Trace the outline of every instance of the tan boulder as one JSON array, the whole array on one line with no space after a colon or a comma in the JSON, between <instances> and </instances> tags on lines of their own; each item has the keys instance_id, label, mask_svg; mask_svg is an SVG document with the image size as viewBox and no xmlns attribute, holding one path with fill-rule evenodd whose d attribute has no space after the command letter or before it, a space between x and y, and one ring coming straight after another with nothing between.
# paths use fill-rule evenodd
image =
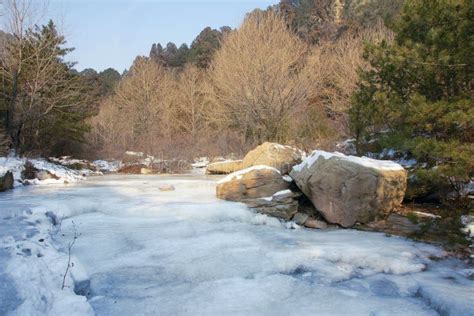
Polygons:
<instances>
[{"instance_id":1,"label":"tan boulder","mask_svg":"<svg viewBox=\"0 0 474 316\"><path fill-rule=\"evenodd\" d=\"M243 160L243 168L247 168L251 166L261 165L265 165L273 167L279 170L283 174L288 174L293 166L299 164L302 159L303 152L290 146L281 145L276 143L266 142L250 151L246 155Z\"/></svg>"},{"instance_id":2,"label":"tan boulder","mask_svg":"<svg viewBox=\"0 0 474 316\"><path fill-rule=\"evenodd\" d=\"M141 168L139 173L141 174L145 174L144 175L156 173L154 170L147 168Z\"/></svg>"},{"instance_id":3,"label":"tan boulder","mask_svg":"<svg viewBox=\"0 0 474 316\"><path fill-rule=\"evenodd\" d=\"M230 174L218 182L216 189L217 198L234 201L241 201L247 199L254 199L258 198L269 197L278 192L289 188L289 183L283 179L279 171L271 167L265 166L255 166L250 168L244 169L234 173Z\"/></svg>"},{"instance_id":4,"label":"tan boulder","mask_svg":"<svg viewBox=\"0 0 474 316\"><path fill-rule=\"evenodd\" d=\"M328 222L338 224L345 227L350 227L357 222L364 223L372 221L383 213L387 213L401 204L406 190L407 174L403 167L394 162L377 160L361 157L348 156L338 153L329 153L322 151L315 151L302 163L294 167L290 174L299 188L311 201Z\"/></svg>"},{"instance_id":5,"label":"tan boulder","mask_svg":"<svg viewBox=\"0 0 474 316\"><path fill-rule=\"evenodd\" d=\"M208 174L228 174L244 169L243 167L242 160L227 160L225 161L221 161L212 163L207 166L207 170L206 170Z\"/></svg>"}]
</instances>

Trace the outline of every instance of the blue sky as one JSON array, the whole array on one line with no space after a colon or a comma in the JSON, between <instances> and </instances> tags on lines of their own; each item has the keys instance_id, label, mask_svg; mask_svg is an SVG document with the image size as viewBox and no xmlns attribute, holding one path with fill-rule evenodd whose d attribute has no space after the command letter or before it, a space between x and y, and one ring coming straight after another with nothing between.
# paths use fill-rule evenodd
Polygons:
<instances>
[{"instance_id":1,"label":"blue sky","mask_svg":"<svg viewBox=\"0 0 474 316\"><path fill-rule=\"evenodd\" d=\"M236 27L240 24L245 14L255 8L265 8L278 2L278 0L209 0L205 1L193 0L82 0L50 0L48 17L52 17L58 24L68 40L68 45L77 49L68 56L69 60L78 62L76 69L93 68L100 71L111 66L121 72L130 66L134 58L138 55L148 55L152 43L157 42L164 44L170 41L175 42L178 46L182 43L190 43L204 27L209 26L216 28L226 25Z\"/></svg>"}]
</instances>

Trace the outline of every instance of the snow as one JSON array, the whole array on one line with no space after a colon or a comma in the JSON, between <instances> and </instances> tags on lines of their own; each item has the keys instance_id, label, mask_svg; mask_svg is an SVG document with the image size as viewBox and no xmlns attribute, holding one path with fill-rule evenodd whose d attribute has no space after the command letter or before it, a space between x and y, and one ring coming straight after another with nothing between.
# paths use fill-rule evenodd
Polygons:
<instances>
[{"instance_id":1,"label":"snow","mask_svg":"<svg viewBox=\"0 0 474 316\"><path fill-rule=\"evenodd\" d=\"M472 215L462 215L461 218L462 223L465 227L465 231L470 237L474 237L474 216Z\"/></svg>"},{"instance_id":2,"label":"snow","mask_svg":"<svg viewBox=\"0 0 474 316\"><path fill-rule=\"evenodd\" d=\"M261 165L256 165L258 166L254 166L247 168L231 173L217 182L219 184L227 182L234 180L238 180L241 179L243 175L249 172L257 170L272 170L276 172L280 173L278 169L269 166Z\"/></svg>"},{"instance_id":3,"label":"snow","mask_svg":"<svg viewBox=\"0 0 474 316\"><path fill-rule=\"evenodd\" d=\"M462 216L461 217L461 221L464 226L465 227L461 230L466 234L468 239L471 243L470 247L474 249L474 215L464 215ZM474 258L474 255L471 255L471 258Z\"/></svg>"},{"instance_id":4,"label":"snow","mask_svg":"<svg viewBox=\"0 0 474 316\"><path fill-rule=\"evenodd\" d=\"M215 196L216 177L115 175L106 175L67 185L23 187L0 195L0 295L0 314L20 315L119 315L339 315L349 313L353 315L473 315L474 305L472 298L474 283L468 276L469 267L459 260L444 259L444 252L436 247L382 234L340 229L325 231L310 230L253 212L243 204L218 200ZM67 260L67 245L72 240L74 228L80 234L72 251L74 265L67 276L65 290L60 289ZM162 192L157 188L164 183L174 185L176 191ZM82 285L83 297L74 293L74 285ZM53 219L61 225L52 226Z\"/></svg>"},{"instance_id":5,"label":"snow","mask_svg":"<svg viewBox=\"0 0 474 316\"><path fill-rule=\"evenodd\" d=\"M356 147L355 145L356 139L347 139L343 141L336 144L336 148L346 154L348 154L355 155L357 151L356 152Z\"/></svg>"},{"instance_id":6,"label":"snow","mask_svg":"<svg viewBox=\"0 0 474 316\"><path fill-rule=\"evenodd\" d=\"M55 163L53 163L41 158L37 159L29 159L12 156L7 157L0 157L0 175L4 174L8 171L12 171L15 182L15 187L21 186L23 182L21 178L21 174L24 169L25 162L31 162L35 168L39 170L45 170L59 178L60 179L49 179L40 181L39 179L28 180L28 184L57 184L77 182L77 181L84 180L86 175L90 175L94 173L89 169L78 170L74 170Z\"/></svg>"},{"instance_id":7,"label":"snow","mask_svg":"<svg viewBox=\"0 0 474 316\"><path fill-rule=\"evenodd\" d=\"M120 161L112 160L109 161L105 160L96 160L91 163L97 168L97 169L103 172L115 172L119 170L121 166L121 162Z\"/></svg>"},{"instance_id":8,"label":"snow","mask_svg":"<svg viewBox=\"0 0 474 316\"><path fill-rule=\"evenodd\" d=\"M293 167L293 170L297 171L301 171L304 167L310 168L320 157L327 160L333 158L341 159L355 163L365 167L380 170L391 170L395 171L400 170L404 170L403 166L395 162L386 160L378 160L366 157L348 156L338 152L334 152L332 153L320 150L316 150L311 153L311 155L300 164Z\"/></svg>"},{"instance_id":9,"label":"snow","mask_svg":"<svg viewBox=\"0 0 474 316\"><path fill-rule=\"evenodd\" d=\"M273 198L285 195L287 195L291 196L292 192L291 190L287 189L286 190L282 190L275 193L272 196L260 198L261 199L268 201L272 201L273 199Z\"/></svg>"},{"instance_id":10,"label":"snow","mask_svg":"<svg viewBox=\"0 0 474 316\"><path fill-rule=\"evenodd\" d=\"M209 161L208 157L199 157L194 160L194 163L192 163L192 167L195 168L206 168L208 166L209 162Z\"/></svg>"},{"instance_id":11,"label":"snow","mask_svg":"<svg viewBox=\"0 0 474 316\"><path fill-rule=\"evenodd\" d=\"M130 156L143 157L144 157L144 153L143 152L127 151L126 150L125 154Z\"/></svg>"},{"instance_id":12,"label":"snow","mask_svg":"<svg viewBox=\"0 0 474 316\"><path fill-rule=\"evenodd\" d=\"M287 145L283 145L275 143L272 146L278 150L290 150L290 152L293 152L293 156L296 158L302 157L303 159L306 157L306 153L298 148Z\"/></svg>"},{"instance_id":13,"label":"snow","mask_svg":"<svg viewBox=\"0 0 474 316\"><path fill-rule=\"evenodd\" d=\"M275 193L273 196L279 196L293 193L290 191L292 190L287 189L286 190L282 190Z\"/></svg>"}]
</instances>

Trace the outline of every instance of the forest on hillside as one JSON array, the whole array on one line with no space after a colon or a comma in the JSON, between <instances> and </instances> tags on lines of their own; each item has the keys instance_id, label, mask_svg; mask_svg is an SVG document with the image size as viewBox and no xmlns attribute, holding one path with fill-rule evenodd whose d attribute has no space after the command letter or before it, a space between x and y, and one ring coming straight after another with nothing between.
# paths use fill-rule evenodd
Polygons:
<instances>
[{"instance_id":1,"label":"forest on hillside","mask_svg":"<svg viewBox=\"0 0 474 316\"><path fill-rule=\"evenodd\" d=\"M249 12L239 27L204 28L190 45L169 43L164 46L150 39L151 50L148 56L137 56L131 67L122 74L111 68L101 72L90 69L79 72L64 58L72 49L53 21L43 25L30 24L35 13L29 1L3 1L2 15L8 27L0 35L0 75L2 83L0 98L0 144L3 151L14 150L17 154L29 156L50 156L71 155L88 158L106 157L119 158L128 149L166 158L191 159L198 156L241 155L265 140L291 144L306 150L317 148L334 150L337 142L351 138L359 155L376 154L383 158L384 149L403 157L415 158L421 167L416 169L416 187L429 191L458 189L474 176L473 44L474 5L472 1L334 0L284 0L266 9Z\"/></svg>"}]
</instances>

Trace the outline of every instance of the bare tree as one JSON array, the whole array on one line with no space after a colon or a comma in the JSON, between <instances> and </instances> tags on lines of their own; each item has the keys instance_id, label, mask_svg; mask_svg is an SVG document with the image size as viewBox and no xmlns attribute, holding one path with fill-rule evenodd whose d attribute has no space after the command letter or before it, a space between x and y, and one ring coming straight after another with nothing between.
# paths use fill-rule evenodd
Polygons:
<instances>
[{"instance_id":1,"label":"bare tree","mask_svg":"<svg viewBox=\"0 0 474 316\"><path fill-rule=\"evenodd\" d=\"M327 128L339 131L337 135L347 133L348 123L347 111L351 103L351 96L357 86L359 70L369 68L368 64L363 58L364 45L369 42L378 42L382 40L392 40L393 35L381 22L375 27L368 29L358 29L350 31L335 41L325 41L313 47L307 61L305 71L311 83L308 93L309 99L307 112L320 117L320 122L306 122L306 124L313 124L313 127L306 127L313 131L312 135L320 135L320 138L328 137L328 130L322 132L321 125Z\"/></svg>"},{"instance_id":2,"label":"bare tree","mask_svg":"<svg viewBox=\"0 0 474 316\"><path fill-rule=\"evenodd\" d=\"M138 150L152 153L157 150L159 143L170 139L172 135L171 129L174 128L170 118L170 104L168 95L172 85L171 74L157 63L147 58L138 58L134 63L129 74L120 82L113 95L102 104L99 115L92 120L95 141L110 146L109 150L116 152L122 152L126 150Z\"/></svg>"},{"instance_id":3,"label":"bare tree","mask_svg":"<svg viewBox=\"0 0 474 316\"><path fill-rule=\"evenodd\" d=\"M176 120L179 129L190 135L194 141L199 131L204 128L205 122L205 110L204 87L206 79L205 72L193 65L187 65L181 73L177 77L176 85L177 85L175 90L176 94L175 101L176 99Z\"/></svg>"},{"instance_id":4,"label":"bare tree","mask_svg":"<svg viewBox=\"0 0 474 316\"><path fill-rule=\"evenodd\" d=\"M305 76L301 75L306 47L296 36L289 31L283 19L276 13L272 11L265 12L255 11L247 17L240 28L226 36L211 66L210 78L213 87L210 96L214 104L211 109L213 118L219 124L222 129L231 128L240 132L243 143L261 142L267 140L281 141L285 142L291 138L288 132L292 117L306 102L308 82Z\"/></svg>"}]
</instances>

